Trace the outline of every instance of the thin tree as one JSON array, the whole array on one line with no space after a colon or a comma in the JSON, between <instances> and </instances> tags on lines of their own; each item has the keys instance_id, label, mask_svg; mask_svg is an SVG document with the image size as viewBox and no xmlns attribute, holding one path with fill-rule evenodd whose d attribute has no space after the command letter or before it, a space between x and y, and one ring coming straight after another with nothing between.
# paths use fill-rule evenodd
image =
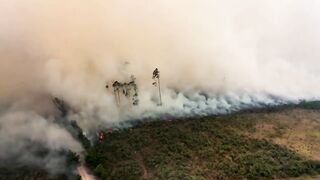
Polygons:
<instances>
[{"instance_id":1,"label":"thin tree","mask_svg":"<svg viewBox=\"0 0 320 180\"><path fill-rule=\"evenodd\" d=\"M118 107L120 104L120 92L122 84L117 81L115 81L112 85L113 87L116 100Z\"/></svg>"},{"instance_id":2,"label":"thin tree","mask_svg":"<svg viewBox=\"0 0 320 180\"><path fill-rule=\"evenodd\" d=\"M121 94L128 99L132 97L132 104L134 105L138 105L139 101L138 96L138 87L136 83L136 78L132 75L130 78L132 79L128 82L124 82L124 83L117 81L115 81L112 85L114 92L116 100L116 102L118 106L121 104L120 99ZM108 85L106 87L108 90Z\"/></svg>"},{"instance_id":3,"label":"thin tree","mask_svg":"<svg viewBox=\"0 0 320 180\"><path fill-rule=\"evenodd\" d=\"M157 87L158 87L159 95L159 105L162 106L162 102L161 91L160 76L160 72L157 67L153 72L153 74L152 79L156 81L152 83L154 84L153 85Z\"/></svg>"},{"instance_id":4,"label":"thin tree","mask_svg":"<svg viewBox=\"0 0 320 180\"><path fill-rule=\"evenodd\" d=\"M129 82L129 86L133 88L133 98L132 96L133 105L137 105L139 104L138 93L138 87L136 82L136 78L132 75L131 76L131 81Z\"/></svg>"},{"instance_id":5,"label":"thin tree","mask_svg":"<svg viewBox=\"0 0 320 180\"><path fill-rule=\"evenodd\" d=\"M138 87L136 83L136 79L132 74L130 78L131 80L128 82L122 83L122 92L124 96L128 98L132 97L132 104L134 105L138 105L139 102L138 97Z\"/></svg>"}]
</instances>

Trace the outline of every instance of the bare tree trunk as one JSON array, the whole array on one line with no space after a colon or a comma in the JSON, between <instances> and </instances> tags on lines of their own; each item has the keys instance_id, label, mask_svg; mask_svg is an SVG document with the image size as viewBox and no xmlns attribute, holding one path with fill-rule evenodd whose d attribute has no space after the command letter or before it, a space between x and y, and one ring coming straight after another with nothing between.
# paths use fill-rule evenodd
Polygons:
<instances>
[{"instance_id":1,"label":"bare tree trunk","mask_svg":"<svg viewBox=\"0 0 320 180\"><path fill-rule=\"evenodd\" d=\"M115 91L114 93L115 95L115 99L118 106L120 105L120 98L119 91Z\"/></svg>"},{"instance_id":2,"label":"bare tree trunk","mask_svg":"<svg viewBox=\"0 0 320 180\"><path fill-rule=\"evenodd\" d=\"M120 93L118 89L117 93L118 91L118 104L120 107Z\"/></svg>"},{"instance_id":3,"label":"bare tree trunk","mask_svg":"<svg viewBox=\"0 0 320 180\"><path fill-rule=\"evenodd\" d=\"M114 91L114 93L117 106L118 104L118 100L116 91Z\"/></svg>"},{"instance_id":4,"label":"bare tree trunk","mask_svg":"<svg viewBox=\"0 0 320 180\"><path fill-rule=\"evenodd\" d=\"M158 85L159 93L159 105L162 106L162 102L161 91L160 78L158 78L158 83L159 87Z\"/></svg>"}]
</instances>

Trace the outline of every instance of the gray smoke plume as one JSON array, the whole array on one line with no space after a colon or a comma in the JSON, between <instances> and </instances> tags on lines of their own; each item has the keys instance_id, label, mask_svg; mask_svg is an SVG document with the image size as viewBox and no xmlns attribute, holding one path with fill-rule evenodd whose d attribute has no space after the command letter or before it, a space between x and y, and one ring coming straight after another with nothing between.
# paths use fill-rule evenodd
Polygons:
<instances>
[{"instance_id":1,"label":"gray smoke plume","mask_svg":"<svg viewBox=\"0 0 320 180\"><path fill-rule=\"evenodd\" d=\"M44 0L0 0L0 92L1 111L0 120L0 156L9 156L9 149L15 145L14 141L24 143L26 138L32 141L40 142L50 149L61 148L79 151L79 146L66 130L54 124L50 119L55 113L54 107L50 101L51 97L59 97L68 103L74 111L68 113L68 119L77 121L86 132L101 127L114 126L125 120L160 116L164 115L177 116L204 115L230 112L251 107L294 102L304 99L318 99L320 95L320 44L319 1L313 0L306 1L300 0L244 0L240 1L232 0L143 0L139 1L119 0L98 1L72 0L67 1L59 0L52 1ZM136 77L139 90L139 106L134 106L123 96L118 107L111 84L115 81L127 82L132 74ZM158 106L158 91L152 84L152 71L159 67L162 86L163 106ZM24 129L33 129L25 133ZM46 127L49 131L43 131Z\"/></svg>"}]
</instances>

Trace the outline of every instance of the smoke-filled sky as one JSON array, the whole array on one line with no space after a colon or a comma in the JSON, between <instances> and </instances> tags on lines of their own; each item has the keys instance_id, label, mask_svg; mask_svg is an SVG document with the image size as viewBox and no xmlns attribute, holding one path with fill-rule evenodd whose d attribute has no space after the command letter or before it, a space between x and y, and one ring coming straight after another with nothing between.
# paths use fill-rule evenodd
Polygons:
<instances>
[{"instance_id":1,"label":"smoke-filled sky","mask_svg":"<svg viewBox=\"0 0 320 180\"><path fill-rule=\"evenodd\" d=\"M73 109L68 118L77 121L81 127L87 130L114 125L131 118L151 117L156 114L187 115L203 115L215 113L224 113L254 105L271 104L307 99L316 99L320 97L320 12L320 2L316 0L198 0L74 0L0 0L0 151L0 159L6 157L13 141L21 144L21 148L26 148L26 140L40 142L50 149L65 148L80 151L82 147L61 127L56 125L52 119L56 112L50 97L59 97L68 103ZM104 88L106 84L111 85L114 80L127 81L132 74L136 77L139 90L139 106L133 108L123 96L121 105L117 107L113 90ZM160 71L164 107L157 107L158 92L156 87L152 86L152 72L157 67ZM68 140L60 141L64 137Z\"/></svg>"}]
</instances>

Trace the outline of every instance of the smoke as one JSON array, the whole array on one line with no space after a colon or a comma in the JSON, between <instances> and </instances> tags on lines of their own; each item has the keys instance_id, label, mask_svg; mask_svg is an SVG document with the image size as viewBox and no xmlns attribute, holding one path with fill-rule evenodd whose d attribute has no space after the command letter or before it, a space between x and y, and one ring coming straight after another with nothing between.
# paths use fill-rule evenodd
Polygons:
<instances>
[{"instance_id":1,"label":"smoke","mask_svg":"<svg viewBox=\"0 0 320 180\"><path fill-rule=\"evenodd\" d=\"M64 172L64 166L67 160L59 154L59 151L70 149L78 153L81 153L82 149L81 145L76 141L73 138L69 133L63 130L57 125L32 112L22 112L14 111L3 115L0 119L1 130L0 133L1 137L0 142L0 159L3 160L14 159L14 161L9 162L5 161L1 162L7 165L14 163L22 163L20 164L30 163L36 166L50 170L50 172L55 173ZM49 149L49 153L45 153Z\"/></svg>"},{"instance_id":2,"label":"smoke","mask_svg":"<svg viewBox=\"0 0 320 180\"><path fill-rule=\"evenodd\" d=\"M165 115L176 116L203 115L219 113L226 113L250 107L298 101L302 99L317 99L320 95L320 73L319 52L320 44L319 1L285 0L280 1L244 0L240 1L230 0L152 0L133 1L127 0L89 1L81 0L57 1L34 0L0 0L0 87L1 114L0 119L0 135L5 138L0 140L0 158L12 153L7 150L18 145L13 142L25 143L25 139L40 142L50 149L62 148L79 151L79 146L66 130L51 121L55 112L50 97L59 97L69 104L74 110L68 114L68 119L75 120L87 131L100 127L115 126L125 120ZM131 74L136 77L139 90L139 106L132 106L126 98L122 96L121 105L117 106L112 88L106 89L105 84L111 86L113 81L128 81ZM164 106L158 107L158 90L152 86L152 71L157 67L160 71ZM16 150L22 152L24 145Z\"/></svg>"}]
</instances>

